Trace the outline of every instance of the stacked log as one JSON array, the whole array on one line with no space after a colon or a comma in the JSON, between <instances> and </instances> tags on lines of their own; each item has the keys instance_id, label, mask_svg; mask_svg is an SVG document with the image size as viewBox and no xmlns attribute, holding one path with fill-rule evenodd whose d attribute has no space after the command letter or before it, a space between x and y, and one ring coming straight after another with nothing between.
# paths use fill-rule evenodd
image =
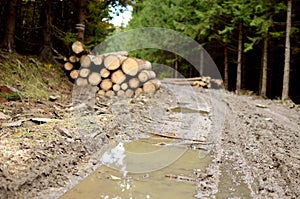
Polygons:
<instances>
[{"instance_id":1,"label":"stacked log","mask_svg":"<svg viewBox=\"0 0 300 199\"><path fill-rule=\"evenodd\" d=\"M190 85L194 87L211 88L211 77L207 76L208 77L203 76L202 77L188 78L164 78L162 81L162 82L171 84L182 85Z\"/></svg>"},{"instance_id":2,"label":"stacked log","mask_svg":"<svg viewBox=\"0 0 300 199\"><path fill-rule=\"evenodd\" d=\"M112 96L123 96L132 97L136 95L140 95L142 93L154 93L159 87L159 81L155 79L156 75L154 71L152 71L151 62L128 56L128 52L123 51L119 52L115 52L98 55L88 53L80 42L75 42L72 46L73 53L66 61L63 68L68 72L70 79L72 79L77 86L83 86L90 85L96 89L94 89L99 95Z\"/></svg>"}]
</instances>

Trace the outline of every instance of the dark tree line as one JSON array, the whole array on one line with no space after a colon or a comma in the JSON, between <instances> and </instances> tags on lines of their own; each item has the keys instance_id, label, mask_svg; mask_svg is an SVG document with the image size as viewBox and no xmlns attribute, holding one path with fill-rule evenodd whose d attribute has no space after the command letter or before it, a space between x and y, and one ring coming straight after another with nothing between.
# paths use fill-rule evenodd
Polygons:
<instances>
[{"instance_id":1,"label":"dark tree line","mask_svg":"<svg viewBox=\"0 0 300 199\"><path fill-rule=\"evenodd\" d=\"M295 0L273 0L269 1L257 0L192 0L188 1L174 0L161 1L157 0L142 0L135 4L133 16L128 28L133 28L149 26L158 26L173 29L185 33L204 46L216 63L223 77L225 87L230 90L234 90L239 93L242 90L251 90L262 96L271 98L280 97L285 100L291 97L294 99L300 95L300 88L299 84L300 70L299 66L300 60L300 2ZM178 60L175 55L171 55L167 52L156 53L148 50L148 52L139 52L141 56L155 57L156 61L161 61L173 67L177 66L179 71L186 76L198 76L199 72L190 67L182 60Z\"/></svg>"},{"instance_id":2,"label":"dark tree line","mask_svg":"<svg viewBox=\"0 0 300 199\"><path fill-rule=\"evenodd\" d=\"M53 53L58 52L63 55L68 53L68 45L77 40L84 42L89 48L104 40L106 36L114 31L114 27L108 22L111 17L109 10L111 6L119 6L124 7L131 1L125 0L108 0L104 1L94 0L8 0L0 2L0 29L1 33L0 36L2 49L10 52L15 51L22 53L26 53L39 55L42 61L50 62L54 62Z\"/></svg>"}]
</instances>

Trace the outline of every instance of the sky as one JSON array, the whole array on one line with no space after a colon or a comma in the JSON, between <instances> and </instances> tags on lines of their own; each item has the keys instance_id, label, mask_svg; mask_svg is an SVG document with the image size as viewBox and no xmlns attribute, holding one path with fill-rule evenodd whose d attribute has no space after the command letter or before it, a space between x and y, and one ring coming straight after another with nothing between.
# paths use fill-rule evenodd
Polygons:
<instances>
[{"instance_id":1,"label":"sky","mask_svg":"<svg viewBox=\"0 0 300 199\"><path fill-rule=\"evenodd\" d=\"M119 16L115 15L117 14L112 14L113 18L110 22L116 26L121 26L123 22L123 26L126 26L131 18L132 7L130 6L125 7L127 8L124 12L119 14Z\"/></svg>"}]
</instances>

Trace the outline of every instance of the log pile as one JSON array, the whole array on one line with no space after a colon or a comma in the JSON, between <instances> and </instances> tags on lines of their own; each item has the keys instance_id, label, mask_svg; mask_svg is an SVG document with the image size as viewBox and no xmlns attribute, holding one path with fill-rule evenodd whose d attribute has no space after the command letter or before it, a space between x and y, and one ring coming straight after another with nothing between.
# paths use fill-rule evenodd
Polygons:
<instances>
[{"instance_id":1,"label":"log pile","mask_svg":"<svg viewBox=\"0 0 300 199\"><path fill-rule=\"evenodd\" d=\"M202 76L202 77L184 78L165 78L161 81L162 83L180 85L189 85L194 87L209 88L214 88L218 89L223 88L223 81L220 79L212 79L211 77L207 76Z\"/></svg>"},{"instance_id":2,"label":"log pile","mask_svg":"<svg viewBox=\"0 0 300 199\"><path fill-rule=\"evenodd\" d=\"M202 77L186 78L164 78L162 81L162 82L171 84L182 85L190 85L194 87L211 88L211 79L208 75L207 77L203 76Z\"/></svg>"},{"instance_id":3,"label":"log pile","mask_svg":"<svg viewBox=\"0 0 300 199\"><path fill-rule=\"evenodd\" d=\"M94 91L101 95L109 96L121 96L132 97L144 93L154 93L159 88L160 82L156 79L156 75L152 68L151 63L147 61L128 56L128 52L123 51L119 52L115 52L99 55L94 55L87 52L81 42L75 42L72 46L73 54L65 59L64 69L68 72L69 76L77 86L81 86L92 85Z\"/></svg>"}]
</instances>

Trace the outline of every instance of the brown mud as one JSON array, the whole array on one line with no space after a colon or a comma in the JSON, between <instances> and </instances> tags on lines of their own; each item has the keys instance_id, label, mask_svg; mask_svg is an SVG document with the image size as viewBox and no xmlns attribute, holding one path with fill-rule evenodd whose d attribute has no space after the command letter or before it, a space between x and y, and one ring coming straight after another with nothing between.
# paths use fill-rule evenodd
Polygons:
<instances>
[{"instance_id":1,"label":"brown mud","mask_svg":"<svg viewBox=\"0 0 300 199\"><path fill-rule=\"evenodd\" d=\"M9 101L1 104L0 151L0 198L58 198L65 193L98 168L103 166L99 160L105 147L115 145L120 142L128 143L132 141L150 138L154 132L183 138L176 141L172 140L177 145L184 143L187 149L192 150L205 151L210 160L203 168L187 168L193 175L194 180L192 197L199 198L300 198L300 106L284 104L275 101L261 99L255 96L239 96L219 90L190 89L183 86L166 87L153 95L142 96L133 99L113 100L97 97L96 102L92 110L93 114L74 118L74 108L70 99L61 99L51 102L46 100L28 101ZM36 120L36 118L51 118L51 121ZM185 184L186 182L177 181L173 184ZM100 178L110 174L107 170ZM118 176L117 172L110 175Z\"/></svg>"}]
</instances>

